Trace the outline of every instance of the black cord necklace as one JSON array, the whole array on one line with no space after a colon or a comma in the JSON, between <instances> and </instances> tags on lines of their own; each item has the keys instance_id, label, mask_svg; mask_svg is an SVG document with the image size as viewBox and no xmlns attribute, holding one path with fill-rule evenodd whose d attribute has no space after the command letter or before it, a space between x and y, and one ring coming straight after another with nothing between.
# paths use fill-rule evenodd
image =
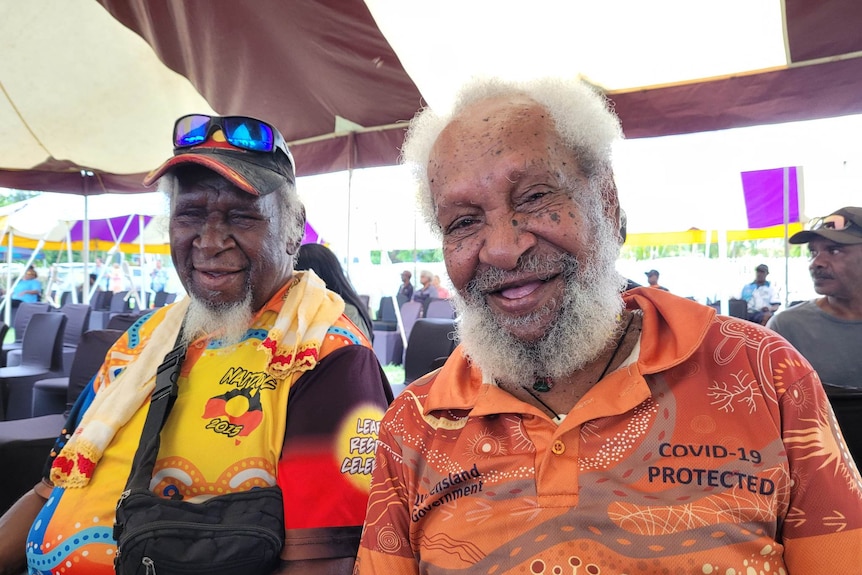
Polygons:
<instances>
[{"instance_id":1,"label":"black cord necklace","mask_svg":"<svg viewBox=\"0 0 862 575\"><path fill-rule=\"evenodd\" d=\"M629 316L624 328L616 343L616 346L613 352L596 381L600 381L607 373L618 353L623 341L625 338L637 312L633 312ZM554 387L554 382L551 377L543 376L536 376L534 383L532 385L532 390L541 393L549 392ZM525 386L523 386L526 391L538 401L547 407L542 401Z\"/></svg>"}]
</instances>

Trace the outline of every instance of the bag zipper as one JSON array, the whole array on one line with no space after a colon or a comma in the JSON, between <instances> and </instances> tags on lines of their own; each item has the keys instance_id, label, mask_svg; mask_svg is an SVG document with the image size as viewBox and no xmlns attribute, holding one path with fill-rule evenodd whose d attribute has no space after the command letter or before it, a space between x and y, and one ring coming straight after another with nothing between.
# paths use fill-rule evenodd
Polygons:
<instances>
[{"instance_id":1,"label":"bag zipper","mask_svg":"<svg viewBox=\"0 0 862 575\"><path fill-rule=\"evenodd\" d=\"M248 525L239 530L236 525L208 524L204 524L192 522L171 521L157 521L139 527L123 534L123 543L127 544L130 539L135 537L142 533L149 533L156 537L159 528L186 528L190 530L203 528L207 530L228 532L241 535L246 534L257 536L261 536L270 541L276 544L283 543L283 538L278 536L269 528Z\"/></svg>"}]
</instances>

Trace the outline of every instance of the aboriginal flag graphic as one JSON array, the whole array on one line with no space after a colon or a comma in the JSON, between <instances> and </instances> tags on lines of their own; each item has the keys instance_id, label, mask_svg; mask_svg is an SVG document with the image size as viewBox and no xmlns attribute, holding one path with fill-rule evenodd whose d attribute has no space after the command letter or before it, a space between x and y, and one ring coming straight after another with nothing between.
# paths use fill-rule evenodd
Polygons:
<instances>
[{"instance_id":1,"label":"aboriginal flag graphic","mask_svg":"<svg viewBox=\"0 0 862 575\"><path fill-rule=\"evenodd\" d=\"M224 418L231 424L241 427L240 436L247 436L258 427L263 418L263 413L260 400L259 390L250 388L232 390L208 400L203 415L204 419Z\"/></svg>"}]
</instances>

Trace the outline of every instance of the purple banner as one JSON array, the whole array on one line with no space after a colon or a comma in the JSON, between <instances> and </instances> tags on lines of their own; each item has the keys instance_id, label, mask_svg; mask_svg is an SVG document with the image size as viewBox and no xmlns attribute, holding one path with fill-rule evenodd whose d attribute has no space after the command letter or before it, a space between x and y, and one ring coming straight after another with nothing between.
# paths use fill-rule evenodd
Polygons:
<instances>
[{"instance_id":1,"label":"purple banner","mask_svg":"<svg viewBox=\"0 0 862 575\"><path fill-rule=\"evenodd\" d=\"M797 166L791 167L745 172L741 172L748 224L748 228L761 228L784 224L784 193L785 169L788 173L787 182L788 186L789 206L788 223L800 222L799 205L799 187Z\"/></svg>"},{"instance_id":2,"label":"purple banner","mask_svg":"<svg viewBox=\"0 0 862 575\"><path fill-rule=\"evenodd\" d=\"M305 232L304 237L301 243L303 244L314 243L320 243L320 239L318 234L310 224L306 221L305 228Z\"/></svg>"},{"instance_id":3,"label":"purple banner","mask_svg":"<svg viewBox=\"0 0 862 575\"><path fill-rule=\"evenodd\" d=\"M140 226L140 218L136 215L131 216L121 216L107 219L90 220L90 238L93 240L101 240L109 242L115 242L115 236L120 235L129 218L133 218L121 239L123 243L136 243L141 233ZM79 221L71 227L70 233L72 241L83 241L83 222ZM152 216L143 216L143 226L145 229L148 223L152 220Z\"/></svg>"}]
</instances>

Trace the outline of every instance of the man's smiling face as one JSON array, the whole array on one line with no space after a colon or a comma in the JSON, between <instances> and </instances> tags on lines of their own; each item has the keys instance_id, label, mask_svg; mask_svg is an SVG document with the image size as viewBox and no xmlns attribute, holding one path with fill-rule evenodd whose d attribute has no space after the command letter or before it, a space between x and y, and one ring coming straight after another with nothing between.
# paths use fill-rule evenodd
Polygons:
<instances>
[{"instance_id":1,"label":"man's smiling face","mask_svg":"<svg viewBox=\"0 0 862 575\"><path fill-rule=\"evenodd\" d=\"M448 273L455 287L468 302L478 294L503 326L517 339L533 341L541 338L559 314L568 280L565 261L574 259L577 265L589 265L593 229L572 194L593 193L571 150L564 145L545 109L530 99L485 99L469 107L441 133L432 151L428 167L431 190L443 236L443 251Z\"/></svg>"}]
</instances>

